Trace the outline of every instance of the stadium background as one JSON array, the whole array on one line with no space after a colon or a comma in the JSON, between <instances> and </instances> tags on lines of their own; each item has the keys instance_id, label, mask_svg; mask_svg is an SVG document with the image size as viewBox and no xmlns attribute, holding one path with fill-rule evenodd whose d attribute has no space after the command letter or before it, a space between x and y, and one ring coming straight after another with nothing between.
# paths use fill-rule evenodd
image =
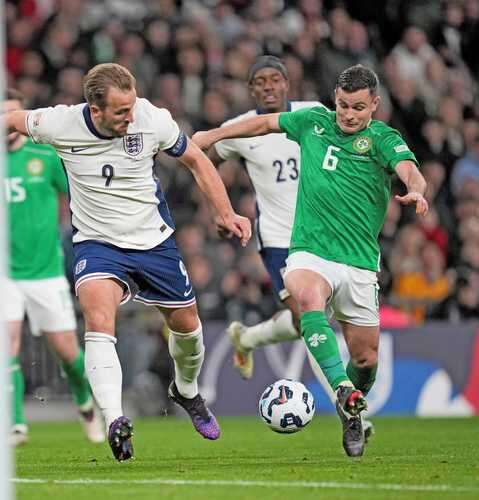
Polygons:
<instances>
[{"instance_id":1,"label":"stadium background","mask_svg":"<svg viewBox=\"0 0 479 500\"><path fill-rule=\"evenodd\" d=\"M384 0L380 9L374 1L265 0L207 1L141 0L26 0L6 1L8 85L22 90L32 107L83 102L81 76L95 63L114 61L129 67L137 78L139 94L168 109L188 134L215 126L253 106L245 82L248 68L259 54L270 53L282 57L290 73L291 99L319 100L331 107L335 78L342 69L359 62L373 68L380 75L382 103L376 117L399 129L419 159L429 187L430 214L419 222L411 211L391 202L382 234L381 313L383 329L382 366L389 371L379 375L377 393L377 412L432 414L479 414L479 333L477 320L479 307L479 68L479 0ZM177 239L197 293L208 349L202 381L203 389L220 413L253 413L262 387L285 374L314 383L305 362L303 345L273 346L258 354L258 377L250 384L239 381L231 366L229 346L220 332L232 318L252 324L270 316L276 309L269 280L252 241L245 250L234 242L218 240L204 202L189 173L172 159L161 155L155 167L177 225ZM148 415L171 411L163 393L171 373L157 311L132 303L122 308L119 318L119 352L125 371L126 401L132 412ZM69 417L66 386L42 344L26 335L23 361L30 400L26 416L47 419ZM255 210L254 193L242 165L227 162L220 171L237 211L254 219ZM68 272L71 254L68 209L64 206L61 218ZM327 402L319 388L314 386L322 411L328 411ZM237 394L247 395L239 408ZM387 400L394 386L395 401Z\"/></svg>"}]
</instances>

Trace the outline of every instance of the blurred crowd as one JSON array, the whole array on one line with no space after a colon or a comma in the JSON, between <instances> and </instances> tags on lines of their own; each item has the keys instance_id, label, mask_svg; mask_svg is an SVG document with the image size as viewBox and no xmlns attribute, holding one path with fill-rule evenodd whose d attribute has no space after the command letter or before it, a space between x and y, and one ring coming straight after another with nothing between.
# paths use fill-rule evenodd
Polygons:
<instances>
[{"instance_id":1,"label":"blurred crowd","mask_svg":"<svg viewBox=\"0 0 479 500\"><path fill-rule=\"evenodd\" d=\"M419 324L428 318L455 321L477 317L479 309L479 87L479 0L382 0L380 8L375 0L350 1L302 0L202 0L6 0L8 85L23 91L31 107L82 103L82 76L93 64L115 61L129 68L137 78L139 95L149 98L156 106L167 107L186 133L210 128L254 106L245 83L248 69L258 55L268 53L282 57L289 71L290 97L294 100L318 100L331 107L336 76L345 68L359 62L377 71L380 77L382 103L375 117L398 129L416 154L429 187L427 194L431 209L426 217L418 221L414 213L392 200L380 238L383 252L381 278L383 320L405 324ZM234 241L218 239L207 207L188 170L161 154L155 167L177 225L177 240L196 290L202 319L240 319L250 324L269 316L277 307L271 294L271 283L258 255L254 241L244 250ZM238 163L228 162L219 168L236 210L254 220L256 200L245 170ZM401 192L402 186L395 183L394 192ZM70 228L64 223L65 236Z\"/></svg>"}]
</instances>

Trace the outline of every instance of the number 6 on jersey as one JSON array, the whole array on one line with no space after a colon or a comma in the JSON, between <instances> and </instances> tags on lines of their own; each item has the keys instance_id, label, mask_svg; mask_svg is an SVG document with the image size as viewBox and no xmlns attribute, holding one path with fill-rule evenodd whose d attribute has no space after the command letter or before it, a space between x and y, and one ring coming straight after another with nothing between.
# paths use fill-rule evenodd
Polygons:
<instances>
[{"instance_id":1,"label":"number 6 on jersey","mask_svg":"<svg viewBox=\"0 0 479 500\"><path fill-rule=\"evenodd\" d=\"M322 164L322 168L327 170L331 170L331 171L336 169L339 158L335 156L334 155L333 153L341 150L341 148L331 145L328 148Z\"/></svg>"}]
</instances>

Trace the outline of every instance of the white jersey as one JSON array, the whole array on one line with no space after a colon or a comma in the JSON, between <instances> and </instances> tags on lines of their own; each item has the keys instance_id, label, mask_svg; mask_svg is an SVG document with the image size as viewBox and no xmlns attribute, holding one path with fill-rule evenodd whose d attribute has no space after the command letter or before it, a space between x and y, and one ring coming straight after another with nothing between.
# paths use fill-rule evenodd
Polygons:
<instances>
[{"instance_id":1,"label":"white jersey","mask_svg":"<svg viewBox=\"0 0 479 500\"><path fill-rule=\"evenodd\" d=\"M257 208L256 231L260 248L266 247L289 248L295 210L300 168L300 148L297 143L287 138L285 133L275 133L267 135L247 138L225 139L215 144L216 151L222 159L238 159L243 160L256 193ZM290 105L290 111L323 105L315 101L292 101ZM258 115L257 110L252 110L224 123L226 125Z\"/></svg>"},{"instance_id":2,"label":"white jersey","mask_svg":"<svg viewBox=\"0 0 479 500\"><path fill-rule=\"evenodd\" d=\"M159 210L160 201L165 202L157 181L153 174L154 157L159 150L166 150L174 156L179 156L185 151L187 139L166 109L157 108L145 99L137 98L133 112L135 121L129 125L127 136L115 138L104 137L95 129L87 104L68 106L63 105L35 110L28 113L26 121L28 133L35 142L52 144L62 160L67 173L69 187L74 243L86 240L100 240L122 248L143 250L153 248L173 234L173 228L162 217Z\"/></svg>"}]
</instances>

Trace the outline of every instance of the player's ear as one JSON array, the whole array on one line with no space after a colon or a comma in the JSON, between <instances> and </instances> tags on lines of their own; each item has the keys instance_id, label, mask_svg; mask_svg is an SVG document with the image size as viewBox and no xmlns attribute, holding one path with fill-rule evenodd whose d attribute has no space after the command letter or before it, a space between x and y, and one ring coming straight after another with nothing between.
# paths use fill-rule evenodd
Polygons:
<instances>
[{"instance_id":1,"label":"player's ear","mask_svg":"<svg viewBox=\"0 0 479 500\"><path fill-rule=\"evenodd\" d=\"M90 109L90 113L91 115L96 117L101 113L101 109L99 106L95 104L91 104L90 106L89 104Z\"/></svg>"},{"instance_id":2,"label":"player's ear","mask_svg":"<svg viewBox=\"0 0 479 500\"><path fill-rule=\"evenodd\" d=\"M379 95L377 95L373 98L372 103L372 107L374 113L377 109L381 101L381 99Z\"/></svg>"}]
</instances>

